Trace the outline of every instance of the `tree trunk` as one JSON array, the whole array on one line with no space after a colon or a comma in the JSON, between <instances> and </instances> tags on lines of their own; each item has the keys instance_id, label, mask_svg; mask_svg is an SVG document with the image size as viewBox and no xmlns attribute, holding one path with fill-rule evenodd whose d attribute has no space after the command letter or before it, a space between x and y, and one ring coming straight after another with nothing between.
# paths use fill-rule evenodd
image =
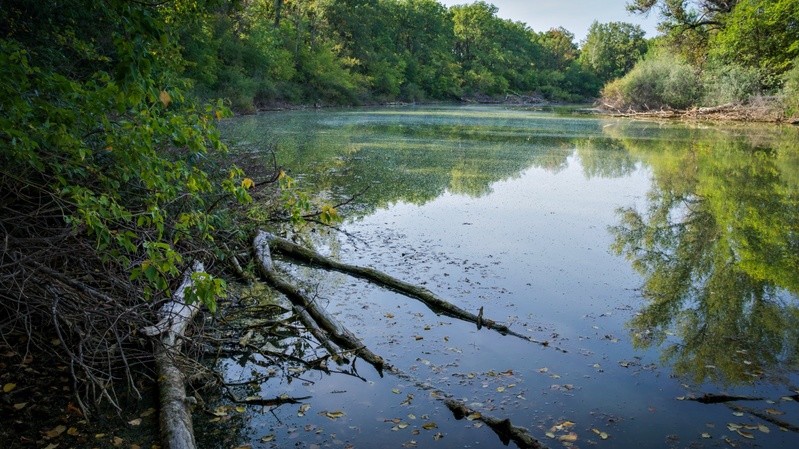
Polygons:
<instances>
[{"instance_id":1,"label":"tree trunk","mask_svg":"<svg viewBox=\"0 0 799 449\"><path fill-rule=\"evenodd\" d=\"M185 291L192 286L191 273L205 270L201 262L195 262L191 270L185 273L183 282L175 292L171 301L163 305L158 314L160 321L156 325L141 329L144 334L150 336L162 336L156 347L154 356L157 367L160 395L160 424L162 443L166 449L196 449L191 413L191 404L186 396L184 375L177 363L180 352L184 332L199 311L199 307L185 303Z\"/></svg>"}]
</instances>

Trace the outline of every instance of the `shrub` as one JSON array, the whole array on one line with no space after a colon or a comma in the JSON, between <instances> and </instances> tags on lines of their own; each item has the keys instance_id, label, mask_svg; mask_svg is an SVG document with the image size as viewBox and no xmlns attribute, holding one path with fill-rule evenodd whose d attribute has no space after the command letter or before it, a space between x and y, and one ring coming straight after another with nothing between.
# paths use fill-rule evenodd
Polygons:
<instances>
[{"instance_id":1,"label":"shrub","mask_svg":"<svg viewBox=\"0 0 799 449\"><path fill-rule=\"evenodd\" d=\"M793 68L786 72L783 79L784 81L784 85L781 94L783 101L786 115L794 117L799 116L799 57L793 61Z\"/></svg>"},{"instance_id":2,"label":"shrub","mask_svg":"<svg viewBox=\"0 0 799 449\"><path fill-rule=\"evenodd\" d=\"M708 67L702 75L702 79L704 86L703 104L707 106L720 105L730 103L747 103L752 96L761 93L761 74L758 69L745 67L738 65L727 65L719 64Z\"/></svg>"},{"instance_id":3,"label":"shrub","mask_svg":"<svg viewBox=\"0 0 799 449\"><path fill-rule=\"evenodd\" d=\"M692 66L679 60L672 55L663 53L639 62L627 75L608 84L602 91L602 98L604 103L618 109L648 110L665 108L684 109L696 104L701 96L702 89L701 80Z\"/></svg>"}]
</instances>

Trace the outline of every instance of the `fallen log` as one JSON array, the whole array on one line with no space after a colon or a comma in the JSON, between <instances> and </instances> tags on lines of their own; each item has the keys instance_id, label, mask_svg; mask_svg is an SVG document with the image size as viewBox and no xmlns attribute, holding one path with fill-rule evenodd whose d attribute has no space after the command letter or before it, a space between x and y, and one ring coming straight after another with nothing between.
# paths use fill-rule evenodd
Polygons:
<instances>
[{"instance_id":1,"label":"fallen log","mask_svg":"<svg viewBox=\"0 0 799 449\"><path fill-rule=\"evenodd\" d=\"M196 449L193 429L190 398L187 399L183 374L177 363L185 330L199 311L199 306L185 303L185 291L192 286L191 273L205 270L201 262L195 262L191 270L186 272L182 283L173 295L172 300L162 306L158 314L159 322L153 326L142 329L142 333L151 337L160 336L160 341L156 343L154 356L158 374L160 405L160 426L162 443L166 449Z\"/></svg>"},{"instance_id":2,"label":"fallen log","mask_svg":"<svg viewBox=\"0 0 799 449\"><path fill-rule=\"evenodd\" d=\"M340 272L361 278L419 300L436 313L473 323L479 328L485 327L494 330L504 335L509 335L548 347L548 342L542 342L512 330L505 325L484 317L467 311L439 297L426 288L403 281L373 268L354 265L339 262L326 257L316 252L269 233L262 231L257 235L266 242L271 250L305 263Z\"/></svg>"},{"instance_id":3,"label":"fallen log","mask_svg":"<svg viewBox=\"0 0 799 449\"><path fill-rule=\"evenodd\" d=\"M361 340L321 308L294 285L280 278L274 267L271 256L270 245L267 233L260 231L254 239L253 246L259 271L264 280L286 296L301 311L306 312L319 327L329 334L332 341L342 347L350 350L374 367L382 378L385 361L366 347Z\"/></svg>"}]
</instances>

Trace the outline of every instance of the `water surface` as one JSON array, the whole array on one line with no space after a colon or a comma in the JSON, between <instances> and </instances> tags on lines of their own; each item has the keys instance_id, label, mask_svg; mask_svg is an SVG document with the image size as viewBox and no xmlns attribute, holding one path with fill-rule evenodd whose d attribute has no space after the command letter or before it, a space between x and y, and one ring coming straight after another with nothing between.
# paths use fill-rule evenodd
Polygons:
<instances>
[{"instance_id":1,"label":"water surface","mask_svg":"<svg viewBox=\"0 0 799 449\"><path fill-rule=\"evenodd\" d=\"M514 330L551 345L543 347L432 313L418 302L340 274L281 264L373 350L412 378L378 374L363 362L339 368L348 375L298 370L287 381L276 368L226 361L228 379L242 380L271 371L276 375L256 389L261 396L310 396L304 403L244 412L226 442L263 447L497 447L502 443L481 423L455 419L443 404L420 386L429 384L487 414L511 420L550 447L710 447L729 446L792 447L798 442L797 363L799 335L799 132L790 128L731 125L692 125L570 115L495 107L408 108L273 113L236 119L225 127L233 147L269 158L264 149L275 146L277 162L305 187L333 204L354 196L356 200L340 210L346 217L340 232L308 234L319 250L349 263L368 265L424 286L461 307L509 324ZM754 398L708 404L691 400L709 393ZM303 354L314 353L313 343L303 342Z\"/></svg>"}]
</instances>

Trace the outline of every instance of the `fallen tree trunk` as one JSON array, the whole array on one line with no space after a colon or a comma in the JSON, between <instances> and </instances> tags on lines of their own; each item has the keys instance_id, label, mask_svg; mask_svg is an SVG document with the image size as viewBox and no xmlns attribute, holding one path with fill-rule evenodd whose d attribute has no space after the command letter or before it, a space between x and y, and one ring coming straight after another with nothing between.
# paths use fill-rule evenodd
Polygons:
<instances>
[{"instance_id":1,"label":"fallen tree trunk","mask_svg":"<svg viewBox=\"0 0 799 449\"><path fill-rule=\"evenodd\" d=\"M405 282L373 268L354 265L339 262L326 257L316 252L274 235L261 231L259 235L268 245L272 250L305 263L341 272L361 278L419 300L435 312L476 324L478 328L485 327L492 329L504 335L509 335L546 346L548 342L540 342L530 337L511 330L507 326L482 316L482 311L477 315L467 311L439 297L426 288Z\"/></svg>"},{"instance_id":2,"label":"fallen tree trunk","mask_svg":"<svg viewBox=\"0 0 799 449\"><path fill-rule=\"evenodd\" d=\"M331 340L344 348L352 350L355 354L374 366L382 378L385 361L375 354L364 345L361 340L322 309L295 286L279 277L272 262L269 238L267 233L260 231L254 239L253 244L258 268L264 280L282 293L302 312L306 312L322 329L330 334Z\"/></svg>"},{"instance_id":3,"label":"fallen tree trunk","mask_svg":"<svg viewBox=\"0 0 799 449\"><path fill-rule=\"evenodd\" d=\"M183 333L199 311L199 306L185 303L185 291L192 286L191 273L205 270L201 262L195 262L191 271L186 272L182 283L173 295L172 300L161 307L158 314L160 320L156 325L141 329L144 334L150 336L162 336L157 344L154 355L158 374L160 398L160 425L162 442L167 449L196 449L193 429L190 402L186 395L183 373L176 363L181 350Z\"/></svg>"}]
</instances>

